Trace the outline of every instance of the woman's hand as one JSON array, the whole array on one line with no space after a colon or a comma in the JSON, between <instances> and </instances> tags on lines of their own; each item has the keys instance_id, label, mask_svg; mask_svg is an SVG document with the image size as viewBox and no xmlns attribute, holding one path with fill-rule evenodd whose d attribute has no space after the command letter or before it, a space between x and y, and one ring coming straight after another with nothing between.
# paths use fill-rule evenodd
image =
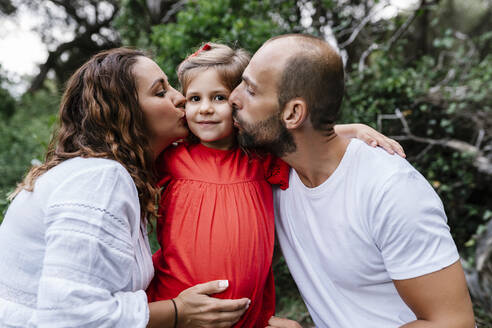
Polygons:
<instances>
[{"instance_id":1,"label":"woman's hand","mask_svg":"<svg viewBox=\"0 0 492 328\"><path fill-rule=\"evenodd\" d=\"M292 320L276 317L272 316L274 317L271 317L268 323L269 325L265 328L302 328L302 326L297 322Z\"/></svg>"},{"instance_id":2,"label":"woman's hand","mask_svg":"<svg viewBox=\"0 0 492 328\"><path fill-rule=\"evenodd\" d=\"M196 285L185 290L178 295L175 299L178 312L178 327L230 327L237 322L247 309L251 301L245 298L234 300L226 300L214 298L207 295L219 293L227 289L228 285L228 280L218 280Z\"/></svg>"},{"instance_id":3,"label":"woman's hand","mask_svg":"<svg viewBox=\"0 0 492 328\"><path fill-rule=\"evenodd\" d=\"M386 150L388 153L392 154L396 153L402 157L406 157L405 153L401 145L396 141L392 139L387 137L376 130L364 124L354 123L356 124L339 124L335 125L334 129L336 134L346 138L356 138L361 140L373 147L379 146Z\"/></svg>"}]
</instances>

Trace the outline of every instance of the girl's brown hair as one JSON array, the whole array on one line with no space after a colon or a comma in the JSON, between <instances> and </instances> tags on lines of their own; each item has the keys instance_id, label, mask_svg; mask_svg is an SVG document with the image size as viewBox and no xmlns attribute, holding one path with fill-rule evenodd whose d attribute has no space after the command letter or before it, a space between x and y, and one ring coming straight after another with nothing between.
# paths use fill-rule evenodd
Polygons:
<instances>
[{"instance_id":1,"label":"girl's brown hair","mask_svg":"<svg viewBox=\"0 0 492 328\"><path fill-rule=\"evenodd\" d=\"M241 82L241 77L244 70L248 64L250 59L249 53L243 49L233 49L227 45L214 43L206 43L196 52L187 58L179 65L177 70L178 78L182 87L183 94L186 94L187 89L191 81L195 76L195 74L208 68L212 68L216 70L220 78L223 85L231 91Z\"/></svg>"},{"instance_id":2,"label":"girl's brown hair","mask_svg":"<svg viewBox=\"0 0 492 328\"><path fill-rule=\"evenodd\" d=\"M155 185L155 171L153 153L150 147L145 119L139 104L133 67L139 57L147 55L141 51L125 48L118 48L101 52L95 55L74 73L68 81L61 103L59 113L59 125L48 148L44 163L39 166L31 168L24 180L10 197L12 198L23 189L32 191L37 178L50 169L68 159L76 157L94 157L111 159L117 161L124 166L132 177L138 191L142 219L150 219L151 215L156 215L155 201L160 193Z\"/></svg>"}]
</instances>

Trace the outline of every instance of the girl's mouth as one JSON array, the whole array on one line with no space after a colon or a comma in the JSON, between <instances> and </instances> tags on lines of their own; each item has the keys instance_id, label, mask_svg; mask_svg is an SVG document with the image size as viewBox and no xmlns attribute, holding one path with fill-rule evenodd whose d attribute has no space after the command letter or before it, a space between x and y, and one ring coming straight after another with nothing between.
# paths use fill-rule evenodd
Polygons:
<instances>
[{"instance_id":1,"label":"girl's mouth","mask_svg":"<svg viewBox=\"0 0 492 328\"><path fill-rule=\"evenodd\" d=\"M198 124L203 125L214 125L219 123L220 122L208 121L201 121L203 122L198 122Z\"/></svg>"}]
</instances>

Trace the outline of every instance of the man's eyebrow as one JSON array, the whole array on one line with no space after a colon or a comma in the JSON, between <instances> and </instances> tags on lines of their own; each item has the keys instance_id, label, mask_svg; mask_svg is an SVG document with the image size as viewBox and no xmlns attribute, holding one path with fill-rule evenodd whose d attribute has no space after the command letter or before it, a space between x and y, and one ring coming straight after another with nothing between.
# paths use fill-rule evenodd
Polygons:
<instances>
[{"instance_id":1,"label":"man's eyebrow","mask_svg":"<svg viewBox=\"0 0 492 328\"><path fill-rule=\"evenodd\" d=\"M247 84L251 86L255 89L258 89L256 84L247 77L243 75L242 78L243 81Z\"/></svg>"},{"instance_id":2,"label":"man's eyebrow","mask_svg":"<svg viewBox=\"0 0 492 328\"><path fill-rule=\"evenodd\" d=\"M166 81L165 80L164 78L159 78L155 80L152 84L149 89L153 89L156 84L162 84L164 86Z\"/></svg>"}]
</instances>

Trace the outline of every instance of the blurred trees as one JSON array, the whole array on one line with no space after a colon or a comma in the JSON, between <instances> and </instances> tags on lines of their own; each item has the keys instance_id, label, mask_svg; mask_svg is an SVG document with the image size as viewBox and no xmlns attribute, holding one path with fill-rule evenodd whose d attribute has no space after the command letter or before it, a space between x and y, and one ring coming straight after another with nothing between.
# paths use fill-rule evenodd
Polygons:
<instances>
[{"instance_id":1,"label":"blurred trees","mask_svg":"<svg viewBox=\"0 0 492 328\"><path fill-rule=\"evenodd\" d=\"M176 84L175 67L205 41L225 42L254 52L265 40L274 35L295 32L309 33L323 37L339 47L346 65L347 81L341 121L367 123L400 140L404 145L409 161L425 175L443 200L454 238L470 269L477 267L475 248L486 235L486 226L492 217L492 53L492 3L488 0L427 0L407 1L414 4L396 13L388 0L265 0L261 1L231 0L104 0L44 1L20 0L1 2L0 13L14 15L21 4L48 18L38 29L50 49L50 56L33 82L30 90L42 90L15 100L0 88L0 111L11 118L0 125L0 155L1 175L0 192L4 193L18 181L32 159L39 157L45 144L58 97L57 89L71 72L90 55L102 49L122 44L150 50L171 80ZM298 311L299 304L291 300L295 292L283 263L276 266L280 308L283 314ZM63 41L57 39L60 29L69 30L70 37ZM46 79L49 70L55 71L55 82ZM303 314L293 317L304 319Z\"/></svg>"},{"instance_id":2,"label":"blurred trees","mask_svg":"<svg viewBox=\"0 0 492 328\"><path fill-rule=\"evenodd\" d=\"M15 112L16 102L6 87L9 83L5 73L2 70L1 64L0 66L0 120L8 118Z\"/></svg>"},{"instance_id":3,"label":"blurred trees","mask_svg":"<svg viewBox=\"0 0 492 328\"><path fill-rule=\"evenodd\" d=\"M50 72L54 73L59 83L63 83L88 57L99 51L121 45L118 33L110 25L118 13L119 1L115 0L72 0L68 1L60 0L19 0L14 2L7 1L4 5L0 6L0 12L9 15L16 15L19 10L29 11L31 15L38 17L41 23L36 28L36 32L40 35L42 40L48 47L48 57L39 69L39 73L32 79L29 91L33 92L39 90Z\"/></svg>"},{"instance_id":4,"label":"blurred trees","mask_svg":"<svg viewBox=\"0 0 492 328\"><path fill-rule=\"evenodd\" d=\"M59 102L60 94L50 89L43 89L34 94L26 94L20 99L14 99L7 93L0 91L0 111L5 100L14 102L16 111L8 115L0 112L0 224L2 220L8 205L7 196L15 189L16 185L24 176L29 167L43 160L45 151L49 141L52 128L56 120L56 109Z\"/></svg>"}]
</instances>

